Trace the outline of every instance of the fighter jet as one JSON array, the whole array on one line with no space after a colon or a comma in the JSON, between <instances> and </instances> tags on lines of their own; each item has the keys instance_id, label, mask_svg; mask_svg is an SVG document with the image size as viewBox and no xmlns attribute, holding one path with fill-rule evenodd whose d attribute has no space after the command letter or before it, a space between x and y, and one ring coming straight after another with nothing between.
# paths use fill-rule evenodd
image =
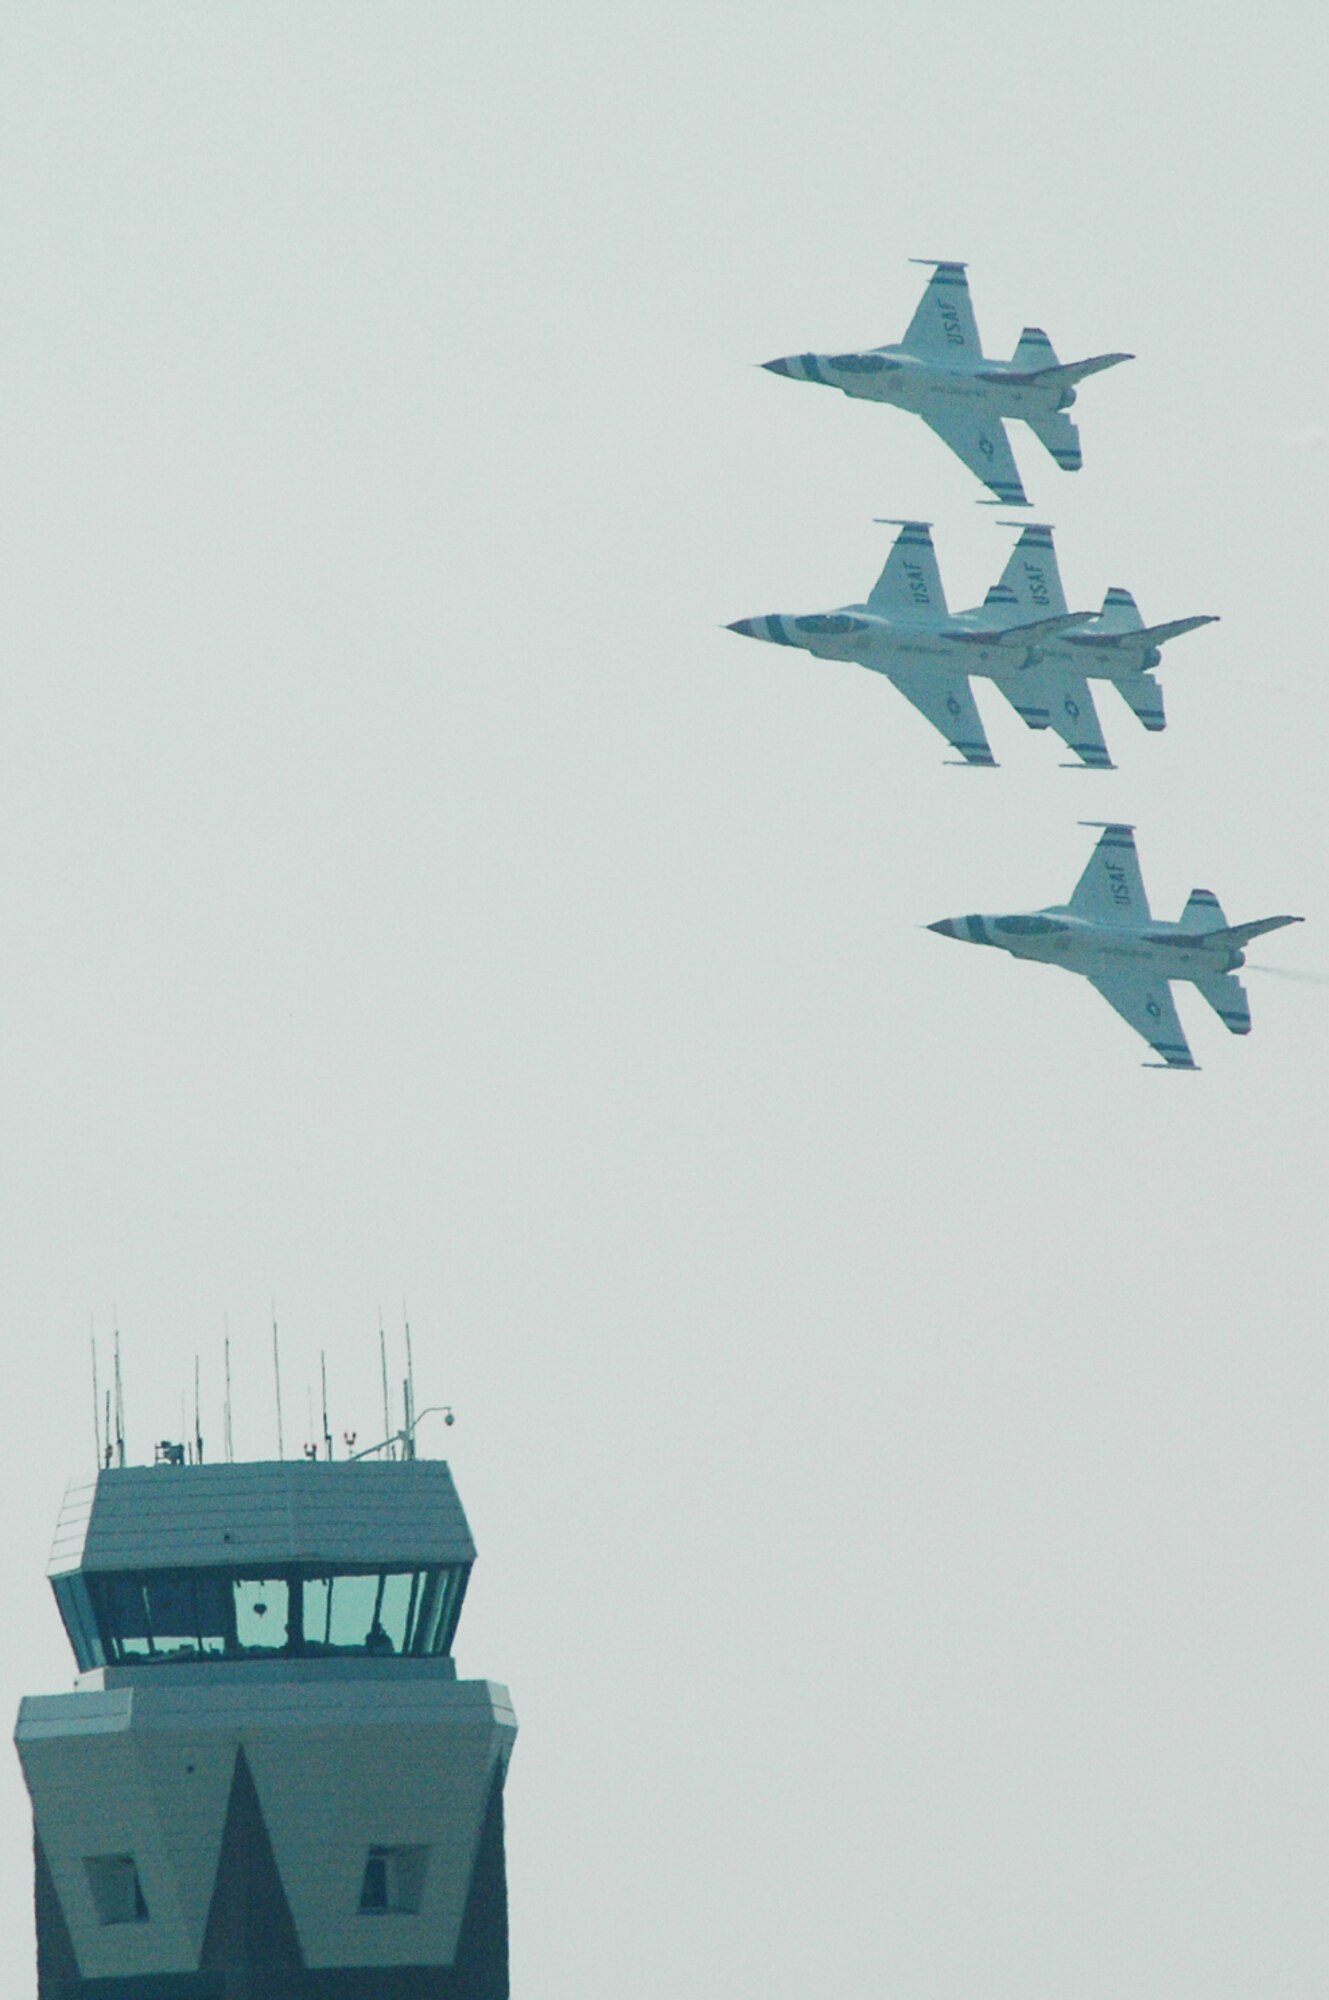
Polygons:
<instances>
[{"instance_id":1,"label":"fighter jet","mask_svg":"<svg viewBox=\"0 0 1329 2000\"><path fill-rule=\"evenodd\" d=\"M1112 768L1086 677L1110 680L1148 731L1166 727L1162 693L1152 674L1161 662L1161 645L1217 619L1212 615L1198 615L1146 628L1130 592L1115 586L1107 591L1100 614L1086 623L1048 636L1020 662L987 670L998 687L1032 729L1052 728L1090 768ZM998 584L989 589L980 614L996 624L1007 617L1014 626L1067 611L1050 527L1039 524L1026 525Z\"/></svg>"},{"instance_id":2,"label":"fighter jet","mask_svg":"<svg viewBox=\"0 0 1329 2000\"><path fill-rule=\"evenodd\" d=\"M841 389L846 395L892 404L917 414L983 482L1002 505L1028 505L1002 421L1017 417L1027 423L1063 470L1077 471L1082 463L1078 431L1068 414L1078 381L1134 356L1116 352L1061 365L1044 330L1025 328L1010 362L983 357L963 263L918 259L933 266L933 275L901 343L832 355L812 353L775 359L762 365L773 372Z\"/></svg>"},{"instance_id":3,"label":"fighter jet","mask_svg":"<svg viewBox=\"0 0 1329 2000\"><path fill-rule=\"evenodd\" d=\"M1244 947L1260 935L1303 920L1284 914L1230 927L1212 891L1193 889L1178 923L1152 919L1137 859L1132 826L1116 823L1083 822L1102 827L1100 838L1068 904L1028 913L943 919L927 927L944 936L1003 948L1016 957L1057 965L1087 977L1112 1008L1149 1044L1162 1061L1145 1067L1196 1069L1172 999L1169 981L1191 980L1233 1034L1250 1032L1249 1005L1236 971L1245 963Z\"/></svg>"},{"instance_id":4,"label":"fighter jet","mask_svg":"<svg viewBox=\"0 0 1329 2000\"><path fill-rule=\"evenodd\" d=\"M885 676L942 734L967 764L992 767L995 763L969 684L970 673L992 674L1015 685L1040 647L1058 634L1086 624L1092 613L1057 611L1021 622L1004 601L993 616L986 608L953 615L948 610L927 522L905 521L868 601L813 615L767 615L737 620L727 628L742 635L800 647L821 658L853 662Z\"/></svg>"}]
</instances>

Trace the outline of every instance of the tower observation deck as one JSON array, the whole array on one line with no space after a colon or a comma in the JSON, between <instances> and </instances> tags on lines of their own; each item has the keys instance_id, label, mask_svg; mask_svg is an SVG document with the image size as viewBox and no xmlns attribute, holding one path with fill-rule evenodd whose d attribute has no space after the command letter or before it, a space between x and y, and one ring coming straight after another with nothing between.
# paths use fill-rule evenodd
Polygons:
<instances>
[{"instance_id":1,"label":"tower observation deck","mask_svg":"<svg viewBox=\"0 0 1329 2000\"><path fill-rule=\"evenodd\" d=\"M299 1461L109 1469L65 1496L49 1574L80 1672L73 1692L24 1698L15 1734L34 1813L39 2000L506 2000L509 1986L502 1788L517 1725L504 1687L457 1679L451 1649L475 1550L447 1464L413 1457L399 1461Z\"/></svg>"}]
</instances>

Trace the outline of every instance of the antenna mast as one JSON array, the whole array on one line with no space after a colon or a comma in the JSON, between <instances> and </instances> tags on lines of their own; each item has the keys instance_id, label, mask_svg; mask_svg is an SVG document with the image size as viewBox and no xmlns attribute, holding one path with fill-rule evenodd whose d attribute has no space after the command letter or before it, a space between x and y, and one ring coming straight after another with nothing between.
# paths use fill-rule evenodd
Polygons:
<instances>
[{"instance_id":1,"label":"antenna mast","mask_svg":"<svg viewBox=\"0 0 1329 2000\"><path fill-rule=\"evenodd\" d=\"M274 1300L272 1321L274 1370L276 1397L277 1438L279 1460L284 1460L284 1448L278 1327Z\"/></svg>"},{"instance_id":2,"label":"antenna mast","mask_svg":"<svg viewBox=\"0 0 1329 2000\"><path fill-rule=\"evenodd\" d=\"M416 1455L415 1440L415 1404L412 1345L410 1328L405 1299L403 1299L403 1313L407 1370L404 1386L404 1453L407 1458L414 1459Z\"/></svg>"},{"instance_id":3,"label":"antenna mast","mask_svg":"<svg viewBox=\"0 0 1329 2000\"><path fill-rule=\"evenodd\" d=\"M395 1450L391 1441L392 1430L386 1356L386 1340L380 1311L380 1324L379 1328L385 1439L388 1440L386 1448L388 1457L395 1458Z\"/></svg>"},{"instance_id":4,"label":"antenna mast","mask_svg":"<svg viewBox=\"0 0 1329 2000\"><path fill-rule=\"evenodd\" d=\"M200 1382L200 1369L199 1356L195 1356L195 1381L194 1385L195 1397L195 1463L203 1464L204 1448L201 1427Z\"/></svg>"},{"instance_id":5,"label":"antenna mast","mask_svg":"<svg viewBox=\"0 0 1329 2000\"><path fill-rule=\"evenodd\" d=\"M124 1412L121 1367L120 1340L117 1320L114 1329L114 1398L115 1450L118 1467L124 1469L126 1461L124 1427Z\"/></svg>"},{"instance_id":6,"label":"antenna mast","mask_svg":"<svg viewBox=\"0 0 1329 2000\"><path fill-rule=\"evenodd\" d=\"M327 1385L326 1354L323 1350L320 1355L322 1395L322 1420L323 1436L326 1458L331 1461L333 1454L333 1443L329 1427Z\"/></svg>"},{"instance_id":7,"label":"antenna mast","mask_svg":"<svg viewBox=\"0 0 1329 2000\"><path fill-rule=\"evenodd\" d=\"M229 1338L229 1317L224 1316L224 1365L225 1381L224 1404L224 1449L226 1461L230 1463L234 1459L232 1428L231 1381Z\"/></svg>"}]
</instances>

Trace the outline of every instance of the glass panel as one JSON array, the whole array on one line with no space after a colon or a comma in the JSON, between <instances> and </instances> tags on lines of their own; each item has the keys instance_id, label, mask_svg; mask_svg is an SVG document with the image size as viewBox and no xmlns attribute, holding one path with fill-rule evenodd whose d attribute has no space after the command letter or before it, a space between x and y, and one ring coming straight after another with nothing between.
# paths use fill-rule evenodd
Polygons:
<instances>
[{"instance_id":1,"label":"glass panel","mask_svg":"<svg viewBox=\"0 0 1329 2000\"><path fill-rule=\"evenodd\" d=\"M303 1634L306 1650L321 1651L327 1647L331 1610L332 1584L329 1578L306 1578L303 1587Z\"/></svg>"},{"instance_id":2,"label":"glass panel","mask_svg":"<svg viewBox=\"0 0 1329 2000\"><path fill-rule=\"evenodd\" d=\"M186 1572L150 1574L143 1582L155 1652L166 1655L183 1653L196 1657L199 1647L192 1580Z\"/></svg>"},{"instance_id":3,"label":"glass panel","mask_svg":"<svg viewBox=\"0 0 1329 2000\"><path fill-rule=\"evenodd\" d=\"M75 1574L53 1580L57 1599L81 1668L108 1661L131 1663L309 1654L431 1655L447 1652L456 1620L464 1569L395 1569L303 1577L298 1569L285 1576L239 1576L221 1570L181 1570L85 1577Z\"/></svg>"},{"instance_id":4,"label":"glass panel","mask_svg":"<svg viewBox=\"0 0 1329 2000\"><path fill-rule=\"evenodd\" d=\"M57 1603L81 1672L105 1664L105 1650L98 1630L84 1579L77 1572L52 1580Z\"/></svg>"},{"instance_id":5,"label":"glass panel","mask_svg":"<svg viewBox=\"0 0 1329 2000\"><path fill-rule=\"evenodd\" d=\"M411 1598L412 1572L403 1571L386 1574L383 1580L383 1592L378 1614L379 1630L387 1641L380 1639L369 1648L380 1652L402 1653L405 1649L407 1618Z\"/></svg>"},{"instance_id":6,"label":"glass panel","mask_svg":"<svg viewBox=\"0 0 1329 2000\"><path fill-rule=\"evenodd\" d=\"M336 1649L361 1651L365 1649L370 1629L374 1623L381 1578L376 1574L339 1576L333 1580L331 1614L328 1626L328 1643Z\"/></svg>"},{"instance_id":7,"label":"glass panel","mask_svg":"<svg viewBox=\"0 0 1329 2000\"><path fill-rule=\"evenodd\" d=\"M254 1652L278 1653L286 1649L288 1638L288 1583L282 1578L236 1578L233 1586L236 1644L242 1654Z\"/></svg>"},{"instance_id":8,"label":"glass panel","mask_svg":"<svg viewBox=\"0 0 1329 2000\"><path fill-rule=\"evenodd\" d=\"M419 1654L436 1655L447 1654L456 1620L456 1610L461 1578L464 1572L458 1566L430 1572L418 1615L412 1650Z\"/></svg>"},{"instance_id":9,"label":"glass panel","mask_svg":"<svg viewBox=\"0 0 1329 2000\"><path fill-rule=\"evenodd\" d=\"M136 1660L150 1656L152 1648L146 1601L141 1580L132 1576L111 1576L97 1580L101 1604L101 1624L112 1659Z\"/></svg>"}]
</instances>

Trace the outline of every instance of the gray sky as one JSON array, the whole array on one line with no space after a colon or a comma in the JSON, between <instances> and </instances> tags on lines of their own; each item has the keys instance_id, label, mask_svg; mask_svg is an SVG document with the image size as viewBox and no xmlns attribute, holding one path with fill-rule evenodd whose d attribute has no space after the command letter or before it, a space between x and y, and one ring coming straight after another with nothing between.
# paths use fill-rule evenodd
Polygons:
<instances>
[{"instance_id":1,"label":"gray sky","mask_svg":"<svg viewBox=\"0 0 1329 2000\"><path fill-rule=\"evenodd\" d=\"M894 4L613 6L19 4L0 20L4 605L0 625L0 1292L8 1334L6 1699L67 1684L72 1668L42 1574L63 1481L91 1467L88 1317L123 1328L131 1452L174 1433L197 1351L218 1445L221 1333L230 1314L240 1454L274 1453L267 1314L283 1317L288 1450L326 1347L336 1427L376 1432L377 1315L410 1300L421 1391L459 1406L448 1444L481 1550L458 1661L512 1686L523 1728L508 1793L515 1991L548 1999L892 1994L900 2000L1302 2000L1326 1977L1325 988L1251 974L1255 1033L1241 1044L1183 988L1200 1077L1163 1075L1087 986L927 935L933 917L1061 900L1089 850L1079 818L1133 819L1156 912L1209 885L1235 921L1287 909L1311 921L1254 947L1254 961L1329 971L1323 796L1329 702L1319 630L1329 461L1323 238L1325 22L1307 5ZM967 472L914 420L759 373L766 356L897 339L922 286L908 256L965 257L989 351L1042 323L1064 358L1124 347L1140 358L1083 389L1084 473L1068 479L1015 427L1035 517L1054 521L1071 603L1129 586L1151 622L1211 610L1224 621L1168 650L1162 739L1101 698L1117 774L1075 773L980 685L1000 772L947 769L941 739L874 677L733 638L725 620L861 597L886 554L880 514L930 517L951 603L978 603L1012 545ZM0 1927L30 1979L27 1805L16 1766L0 1799Z\"/></svg>"}]
</instances>

